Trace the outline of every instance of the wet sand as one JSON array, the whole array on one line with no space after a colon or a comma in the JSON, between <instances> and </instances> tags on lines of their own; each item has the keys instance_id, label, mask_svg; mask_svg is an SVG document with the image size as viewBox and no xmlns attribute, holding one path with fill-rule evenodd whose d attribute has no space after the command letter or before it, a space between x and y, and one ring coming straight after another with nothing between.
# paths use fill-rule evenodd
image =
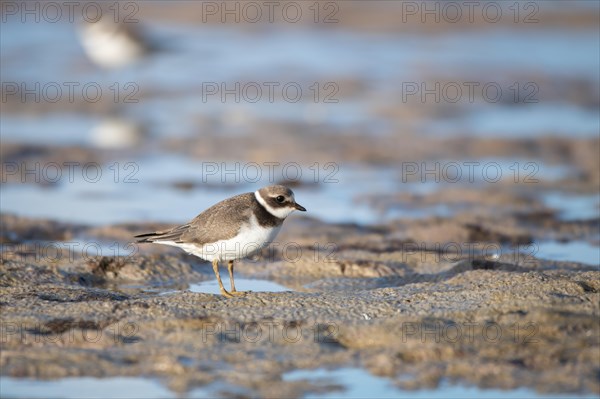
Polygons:
<instances>
[{"instance_id":1,"label":"wet sand","mask_svg":"<svg viewBox=\"0 0 600 399\"><path fill-rule=\"evenodd\" d=\"M5 376L50 379L79 376L140 376L160 378L170 389L180 393L218 381L227 384L219 394L271 397L287 397L336 388L316 386L310 380L288 381L281 375L296 369L361 367L378 376L384 376L403 389L433 388L444 382L505 389L529 387L541 392L582 393L599 392L597 370L600 348L598 328L600 273L594 265L544 260L530 256L524 248L495 253L478 253L482 248L435 247L432 242L460 242L495 243L498 236L525 244L538 234L535 230L493 232L493 220L480 220L478 228L460 218L396 223L374 227L326 224L309 218L291 217L276 246L254 259L238 262L238 277L278 282L288 292L254 292L236 299L190 291L190 284L214 279L209 263L169 249L151 255L145 247L130 257L83 257L63 249L62 256L42 256L43 250L17 242L83 236L89 241L121 238L130 233L149 229L148 224L98 228L3 216L2 225L14 230L20 225L19 239L8 245L5 233L0 278L3 349L1 364ZM428 236L432 249L421 246Z\"/></svg>"}]
</instances>

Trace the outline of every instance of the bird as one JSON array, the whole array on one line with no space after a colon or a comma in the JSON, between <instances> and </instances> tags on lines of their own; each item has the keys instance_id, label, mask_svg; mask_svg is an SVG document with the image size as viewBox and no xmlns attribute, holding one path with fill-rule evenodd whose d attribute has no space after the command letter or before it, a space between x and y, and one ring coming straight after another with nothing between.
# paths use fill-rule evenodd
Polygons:
<instances>
[{"instance_id":1,"label":"bird","mask_svg":"<svg viewBox=\"0 0 600 399\"><path fill-rule=\"evenodd\" d=\"M119 68L136 62L151 54L159 52L160 48L147 33L134 23L128 23L120 21L116 22L107 11L103 16L96 21L92 22L82 20L78 26L78 30L80 41L85 52L90 59L100 67L108 69Z\"/></svg>"},{"instance_id":2,"label":"bird","mask_svg":"<svg viewBox=\"0 0 600 399\"><path fill-rule=\"evenodd\" d=\"M296 210L305 212L306 208L297 203L292 190L282 185L271 185L252 192L240 194L221 201L202 212L189 222L168 230L137 235L137 243L153 243L179 247L187 252L211 263L222 295L229 298L244 295L249 292L236 290L234 280L234 261L251 256L272 242L279 232L286 217ZM219 262L227 262L230 279L230 292L224 288L219 272Z\"/></svg>"}]
</instances>

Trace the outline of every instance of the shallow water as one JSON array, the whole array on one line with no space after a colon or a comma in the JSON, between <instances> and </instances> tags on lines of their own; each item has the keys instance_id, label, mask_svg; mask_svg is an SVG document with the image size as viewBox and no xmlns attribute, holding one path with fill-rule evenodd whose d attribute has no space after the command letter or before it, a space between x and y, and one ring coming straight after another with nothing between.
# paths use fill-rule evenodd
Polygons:
<instances>
[{"instance_id":1,"label":"shallow water","mask_svg":"<svg viewBox=\"0 0 600 399\"><path fill-rule=\"evenodd\" d=\"M586 109L575 105L543 102L545 103L528 104L518 107L493 104L470 108L470 112L460 116L431 121L429 132L449 136L466 134L470 136L514 138L555 136L587 138L595 137L600 129L600 113L595 110Z\"/></svg>"},{"instance_id":2,"label":"shallow water","mask_svg":"<svg viewBox=\"0 0 600 399\"><path fill-rule=\"evenodd\" d=\"M443 399L457 398L489 398L526 399L594 398L594 395L581 395L541 394L530 389L522 388L511 390L483 389L458 385L442 384L441 389L429 389L410 391L398 389L386 378L374 376L360 368L343 368L335 370L320 369L310 370L300 370L284 373L283 377L284 381L296 381L307 380L314 384L327 386L333 384L343 385L344 390L334 389L328 393L310 394L304 395L303 398L337 398L341 396L348 398L437 398ZM77 377L49 381L1 377L0 392L1 397L24 398L50 398L54 397L71 398L176 398L181 396L164 387L158 380L138 377L117 377L107 378ZM205 387L196 388L185 394L185 398L217 397L222 390L231 392L234 387L226 387L218 382Z\"/></svg>"},{"instance_id":3,"label":"shallow water","mask_svg":"<svg viewBox=\"0 0 600 399\"><path fill-rule=\"evenodd\" d=\"M544 241L535 243L535 257L542 259L547 259L557 261L570 261L582 263L598 267L600 264L600 247L584 241L577 241L562 242L554 241Z\"/></svg>"},{"instance_id":4,"label":"shallow water","mask_svg":"<svg viewBox=\"0 0 600 399\"><path fill-rule=\"evenodd\" d=\"M2 398L52 398L56 397L77 399L82 398L116 398L146 398L150 399L169 398L176 398L180 396L162 385L158 380L138 377L118 377L106 378L76 377L45 381L41 380L21 379L9 377L1 377L0 391ZM216 395L208 390L197 388L185 395L190 398L202 398Z\"/></svg>"},{"instance_id":5,"label":"shallow water","mask_svg":"<svg viewBox=\"0 0 600 399\"><path fill-rule=\"evenodd\" d=\"M568 72L582 78L598 81L600 41L593 31L534 31L518 32L505 29L485 31L475 35L460 32L437 36L404 34L401 41L396 35L330 30L284 30L275 35L267 31L248 32L220 27L173 26L147 23L152 35L178 44L171 50L150 58L147 62L115 71L100 71L87 61L75 34L74 25L67 23L23 23L10 15L4 24L0 48L3 81L28 82L95 82L102 88L105 96L112 95L110 86L118 81L120 87L132 82L140 90L167 90L178 95L145 97L138 103L117 104L119 114L143 121L159 137L198 134L198 127L194 125L200 115L230 123L228 130L235 130L236 119L241 125L262 119L309 123L322 123L344 128L362 126L365 132L391 132L391 125L373 110L373 101L386 101L367 95L334 96L335 102L313 101L313 92L309 87L315 82L324 83L342 78L364 82L375 93L399 96L404 83L423 83L432 77L445 78L459 82L473 80L472 76L488 76L492 70L496 82L509 82L514 71L526 75L544 74L561 76ZM596 137L600 123L599 113L578 106L555 102L508 107L489 101L478 100L473 103L466 102L470 111L458 120L423 120L422 130L447 134L451 132L489 136L537 137L544 133L572 136ZM266 94L259 101L222 101L221 95L203 96L203 84L225 82L258 83L272 81L275 76L283 85L292 81L304 89L301 101L282 100L279 95L273 102ZM57 134L61 143L85 143L86 131L73 132L73 128L93 124L96 117L85 115L63 119L63 128L53 128L50 138ZM35 131L21 136L24 127L15 127L11 116L3 130L9 140L30 140L35 138ZM448 70L463 71L465 76L447 76ZM422 65L427 65L428 76L422 76ZM37 63L38 56L53 62ZM38 137L50 137L41 132L49 130L42 127ZM53 116L42 117L52 123ZM201 42L196 37L211 37ZM508 83L503 91L510 91Z\"/></svg>"},{"instance_id":6,"label":"shallow water","mask_svg":"<svg viewBox=\"0 0 600 399\"><path fill-rule=\"evenodd\" d=\"M542 199L547 206L558 211L560 219L565 221L582 220L600 218L600 194L579 195L553 191L542 195Z\"/></svg>"},{"instance_id":7,"label":"shallow water","mask_svg":"<svg viewBox=\"0 0 600 399\"><path fill-rule=\"evenodd\" d=\"M264 292L279 292L292 291L291 289L271 281L257 279L235 278L236 290L241 291ZM217 282L216 279L206 281L196 284L190 284L189 291L197 293L220 294L220 290ZM229 291L229 280L223 272L221 275L223 284Z\"/></svg>"},{"instance_id":8,"label":"shallow water","mask_svg":"<svg viewBox=\"0 0 600 399\"><path fill-rule=\"evenodd\" d=\"M78 223L102 224L123 223L128 221L151 220L172 223L182 223L191 219L203 210L229 196L255 190L262 186L274 183L283 177L281 168L276 179L271 180L265 170L260 181L254 184L246 182L242 173L235 173L223 184L219 175L209 176L203 171L208 164L172 155L143 158L133 163L125 161L104 166L101 178L97 181L90 181L81 170L77 169L73 183L61 179L61 184L50 187L30 184L5 184L1 193L3 211L26 216L42 217ZM370 223L382 216L365 204L355 204L354 200L363 190L357 181L369 181L374 192L390 193L399 186L389 183L396 180L396 170L392 168L362 167L350 166L339 168L332 177L331 183L326 182L302 192L297 200L308 209L311 216L334 222L351 222ZM190 182L198 186L188 190L180 190L173 187L174 177L176 182ZM309 170L305 168L306 180L310 183ZM229 164L223 168L235 169L235 165ZM116 179L115 164L120 174Z\"/></svg>"},{"instance_id":9,"label":"shallow water","mask_svg":"<svg viewBox=\"0 0 600 399\"><path fill-rule=\"evenodd\" d=\"M274 169L274 175L270 176L267 168L262 168L260 177L256 182L244 173L243 164L217 164L218 169L238 171L229 175L207 173L215 164L211 162L202 162L170 154L163 154L111 162L101 167L99 178L95 178L96 168L74 168L72 181L65 167L58 184L47 186L31 184L4 184L0 193L3 211L25 216L40 217L83 224L108 224L149 220L170 223L182 223L190 220L203 210L227 197L244 192L253 191L265 185L273 184L285 178L284 165ZM488 180L488 175L495 179L497 175L506 179L512 179L516 170L520 172L519 179L529 176L539 180L555 181L570 176L572 171L564 165L547 165L542 162L520 159L484 158L477 160L452 160L426 163L418 168L433 168L437 162L439 170L452 163L459 165L461 177L457 180L453 168L448 168L449 177L437 172L437 177L420 173L409 176L399 167L347 164L319 165L321 175L316 179L314 170L303 166L299 180L308 185L297 189L299 202L308 209L308 215L330 222L369 224L384 222L390 218L419 218L433 215L450 216L453 210L444 205L421 208L398 206L384 212L375 208L362 197L381 195L385 196L400 192L416 194L427 194L456 184L477 187L496 184ZM178 182L193 184L190 189L182 190L172 186ZM463 166L467 162L476 162L478 166L472 168L472 181L467 168Z\"/></svg>"},{"instance_id":10,"label":"shallow water","mask_svg":"<svg viewBox=\"0 0 600 399\"><path fill-rule=\"evenodd\" d=\"M284 374L284 380L293 381L306 380L323 383L327 385L338 384L342 385L345 389L323 394L309 394L304 398L337 398L342 396L346 398L364 398L368 397L387 398L438 398L442 399L459 398L516 398L542 398L593 397L593 395L585 396L540 394L530 389L521 388L512 390L485 389L456 385L445 384L439 389L429 389L410 391L402 390L392 385L388 379L372 375L363 369L357 368L344 368L335 370L322 369L308 370L297 370Z\"/></svg>"},{"instance_id":11,"label":"shallow water","mask_svg":"<svg viewBox=\"0 0 600 399\"><path fill-rule=\"evenodd\" d=\"M87 115L62 113L58 114L40 115L35 116L29 115L2 115L1 121L2 133L2 140L17 143L59 145L70 145L89 146L91 141L90 135L94 126L99 122L98 118Z\"/></svg>"}]
</instances>

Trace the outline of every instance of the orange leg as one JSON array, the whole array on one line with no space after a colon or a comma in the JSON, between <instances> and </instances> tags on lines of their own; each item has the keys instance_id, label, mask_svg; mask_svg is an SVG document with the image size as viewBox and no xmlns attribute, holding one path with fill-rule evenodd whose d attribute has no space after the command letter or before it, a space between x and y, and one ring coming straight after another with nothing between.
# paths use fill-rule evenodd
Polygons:
<instances>
[{"instance_id":1,"label":"orange leg","mask_svg":"<svg viewBox=\"0 0 600 399\"><path fill-rule=\"evenodd\" d=\"M249 291L237 291L235 287L234 278L234 262L235 261L231 260L228 263L228 268L230 279L231 289L230 293L233 295L239 295L237 296L246 295Z\"/></svg>"},{"instance_id":2,"label":"orange leg","mask_svg":"<svg viewBox=\"0 0 600 399\"><path fill-rule=\"evenodd\" d=\"M216 276L219 286L221 294L229 298L233 297L234 296L225 289L221 280L218 268L218 260L212 260L213 270Z\"/></svg>"}]
</instances>

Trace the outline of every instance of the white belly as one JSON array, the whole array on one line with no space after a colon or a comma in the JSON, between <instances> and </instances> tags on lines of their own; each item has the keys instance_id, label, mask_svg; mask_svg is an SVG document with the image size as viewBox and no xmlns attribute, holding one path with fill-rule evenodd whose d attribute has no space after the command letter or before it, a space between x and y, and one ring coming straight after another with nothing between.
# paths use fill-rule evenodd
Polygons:
<instances>
[{"instance_id":1,"label":"white belly","mask_svg":"<svg viewBox=\"0 0 600 399\"><path fill-rule=\"evenodd\" d=\"M244 258L252 255L272 242L279 232L281 226L269 228L261 227L253 214L249 224L243 226L235 237L226 240L222 240L199 247L193 244L181 244L168 241L156 242L162 244L176 246L181 248L190 254L194 255L211 262L214 260L225 261Z\"/></svg>"}]
</instances>

